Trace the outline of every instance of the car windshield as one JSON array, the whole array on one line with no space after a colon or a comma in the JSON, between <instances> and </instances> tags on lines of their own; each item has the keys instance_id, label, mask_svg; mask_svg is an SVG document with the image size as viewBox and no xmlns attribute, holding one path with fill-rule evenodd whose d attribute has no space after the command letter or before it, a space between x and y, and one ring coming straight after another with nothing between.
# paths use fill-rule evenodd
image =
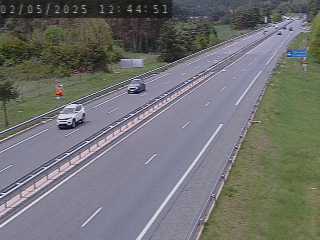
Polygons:
<instances>
[{"instance_id":1,"label":"car windshield","mask_svg":"<svg viewBox=\"0 0 320 240\"><path fill-rule=\"evenodd\" d=\"M141 82L141 80L134 80L130 83L133 84L140 84Z\"/></svg>"},{"instance_id":2,"label":"car windshield","mask_svg":"<svg viewBox=\"0 0 320 240\"><path fill-rule=\"evenodd\" d=\"M74 113L74 108L64 108L62 112L60 113L65 114L69 114Z\"/></svg>"}]
</instances>

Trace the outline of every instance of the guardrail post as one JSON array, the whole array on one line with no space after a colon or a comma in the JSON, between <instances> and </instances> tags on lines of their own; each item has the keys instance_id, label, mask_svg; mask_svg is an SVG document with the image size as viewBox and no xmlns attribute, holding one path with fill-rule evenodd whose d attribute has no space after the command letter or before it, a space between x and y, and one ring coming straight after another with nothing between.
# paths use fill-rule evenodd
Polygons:
<instances>
[{"instance_id":1,"label":"guardrail post","mask_svg":"<svg viewBox=\"0 0 320 240\"><path fill-rule=\"evenodd\" d=\"M5 197L14 196L10 199L4 198L2 206L6 209L14 207L22 201L32 195L36 190L40 189L44 186L43 183L49 183L59 177L65 172L69 170L74 165L76 165L101 147L103 147L110 142L126 131L146 118L156 111L158 109L167 105L173 101L193 87L207 79L208 71L197 75L184 84L167 91L165 95L161 95L161 98L149 105L144 105L146 108L134 112L134 114L127 118L124 124L119 125L120 121L116 129L115 126L103 132L100 136L95 135L95 139L85 142L91 145L86 144L75 151L77 153L76 157L69 154L66 155L67 158L62 158L54 164L54 169L52 166L44 172L40 172L41 175L35 175L26 182L25 182L12 192L8 192L9 194ZM236 155L249 126L251 125L249 121L249 125L244 129L240 136L239 141L235 146L231 155L221 176L217 185L223 186L224 181L228 178L229 172L233 163L234 163ZM221 67L227 66L232 59L240 58L243 53L248 51L263 41L261 39L240 50L229 57L214 65L214 69L221 69ZM212 194L210 198L212 202L216 199L216 195ZM256 112L253 109L251 118L253 119ZM103 137L103 140L98 141L99 137ZM203 218L200 218L200 225L203 220ZM258 102L254 107L258 108ZM72 164L74 160L76 164ZM217 194L219 196L219 190ZM33 179L38 179L37 181Z\"/></svg>"},{"instance_id":2,"label":"guardrail post","mask_svg":"<svg viewBox=\"0 0 320 240\"><path fill-rule=\"evenodd\" d=\"M212 201L216 200L216 196L213 192L210 196L211 201Z\"/></svg>"},{"instance_id":3,"label":"guardrail post","mask_svg":"<svg viewBox=\"0 0 320 240\"><path fill-rule=\"evenodd\" d=\"M226 176L224 172L221 176L221 180L224 181L225 180L225 176Z\"/></svg>"}]
</instances>

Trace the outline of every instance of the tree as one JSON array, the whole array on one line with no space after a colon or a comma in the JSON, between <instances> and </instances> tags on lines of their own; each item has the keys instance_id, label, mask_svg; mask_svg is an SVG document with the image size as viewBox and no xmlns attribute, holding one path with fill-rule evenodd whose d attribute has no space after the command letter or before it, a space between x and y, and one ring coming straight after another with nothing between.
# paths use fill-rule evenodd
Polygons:
<instances>
[{"instance_id":1,"label":"tree","mask_svg":"<svg viewBox=\"0 0 320 240\"><path fill-rule=\"evenodd\" d=\"M45 41L46 45L58 45L64 42L65 40L65 33L63 28L55 26L49 26L46 30L44 34L45 36Z\"/></svg>"},{"instance_id":2,"label":"tree","mask_svg":"<svg viewBox=\"0 0 320 240\"><path fill-rule=\"evenodd\" d=\"M234 27L241 30L241 29L254 28L258 24L261 22L261 17L259 9L255 8L253 9L238 10L235 14L234 14L232 22Z\"/></svg>"},{"instance_id":3,"label":"tree","mask_svg":"<svg viewBox=\"0 0 320 240\"><path fill-rule=\"evenodd\" d=\"M308 11L309 13L309 18L312 19L317 15L318 11L318 1L316 0L309 0L309 5L308 3L309 7Z\"/></svg>"},{"instance_id":4,"label":"tree","mask_svg":"<svg viewBox=\"0 0 320 240\"><path fill-rule=\"evenodd\" d=\"M160 37L160 45L161 53L160 58L165 61L170 62L172 62L186 56L188 53L188 51L185 46L184 41L185 36L182 35L184 34L179 33L177 29L175 27L174 23L167 22L169 24L165 24L162 29Z\"/></svg>"},{"instance_id":5,"label":"tree","mask_svg":"<svg viewBox=\"0 0 320 240\"><path fill-rule=\"evenodd\" d=\"M272 20L274 23L282 21L282 15L280 13L276 13L272 15Z\"/></svg>"},{"instance_id":6,"label":"tree","mask_svg":"<svg viewBox=\"0 0 320 240\"><path fill-rule=\"evenodd\" d=\"M2 103L2 107L4 115L4 124L6 128L7 126L8 128L9 124L7 109L7 104L10 100L18 98L19 95L17 90L13 85L13 83L9 81L5 81L5 82L0 83L0 100Z\"/></svg>"}]
</instances>

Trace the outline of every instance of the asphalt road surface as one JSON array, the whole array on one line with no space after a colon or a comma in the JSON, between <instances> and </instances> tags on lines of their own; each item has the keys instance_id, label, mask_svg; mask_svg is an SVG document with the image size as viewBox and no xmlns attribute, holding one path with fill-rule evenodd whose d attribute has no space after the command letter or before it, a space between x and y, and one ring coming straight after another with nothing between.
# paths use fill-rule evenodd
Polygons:
<instances>
[{"instance_id":1,"label":"asphalt road surface","mask_svg":"<svg viewBox=\"0 0 320 240\"><path fill-rule=\"evenodd\" d=\"M259 94L277 61L291 40L298 34L300 22L293 22L294 32L283 30L283 36L275 35L189 93L177 102L161 112L130 134L98 156L92 157L91 161L48 192L40 196L5 222L0 223L0 239L13 240L19 239L32 240L82 240L171 239L184 239L193 223L186 219L194 217L191 211L187 216L177 211L186 186L192 183L193 176L210 173L213 180L219 178L223 166ZM184 80L209 67L214 62L238 50L247 44L263 36L261 32L254 35L185 63L150 79L145 94L128 96L124 90L88 105L88 122L74 130L61 131L51 122L1 144L0 153L0 181L2 187L54 156L79 142L104 126ZM204 182L199 182L203 187L196 189L199 200L193 203L192 209L198 210L209 193L209 186ZM197 170L203 164L207 167Z\"/></svg>"},{"instance_id":2,"label":"asphalt road surface","mask_svg":"<svg viewBox=\"0 0 320 240\"><path fill-rule=\"evenodd\" d=\"M237 51L250 43L255 41L263 36L262 31L239 40L234 43L221 47L173 68L147 80L147 92L137 95L128 95L125 90L119 91L86 105L87 113L87 121L75 129L67 130L59 130L54 120L24 133L7 141L0 143L0 188L7 186L45 162L60 154L90 136L94 133L147 102L180 83L213 65L213 64Z\"/></svg>"}]
</instances>

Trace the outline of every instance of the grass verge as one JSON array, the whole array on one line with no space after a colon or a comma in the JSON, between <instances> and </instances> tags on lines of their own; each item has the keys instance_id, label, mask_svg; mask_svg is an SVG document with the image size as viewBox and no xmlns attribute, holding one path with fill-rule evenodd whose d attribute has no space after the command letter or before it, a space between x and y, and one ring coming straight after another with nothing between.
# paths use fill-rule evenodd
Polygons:
<instances>
[{"instance_id":1,"label":"grass verge","mask_svg":"<svg viewBox=\"0 0 320 240\"><path fill-rule=\"evenodd\" d=\"M302 240L320 239L320 133L320 65L310 59L308 72L303 72L300 63L295 60L284 59L275 73L271 84L256 116L256 120L261 120L262 124L256 124L251 128L241 149L235 166L209 221L206 225L201 240L218 239L256 240L285 240L289 239ZM295 48L302 48L306 43L307 34L301 34L290 47Z\"/></svg>"},{"instance_id":2,"label":"grass verge","mask_svg":"<svg viewBox=\"0 0 320 240\"><path fill-rule=\"evenodd\" d=\"M36 69L40 66L34 66L30 65L30 73L26 73L17 70L17 79L19 75L23 75L22 79L30 78L27 80L17 80L16 84L21 95L18 101L11 101L8 105L9 113L8 113L10 125L9 127L25 121L33 117L46 112L57 107L104 88L115 84L129 78L143 73L159 67L165 64L164 62L159 62L158 55L137 53L128 53L124 54L126 58L141 58L145 59L145 67L138 69L120 69L117 64L113 66L113 73L97 73L79 76L75 76L62 78L52 78L33 81L32 78L32 73L39 74L40 69ZM235 30L229 25L215 25L220 41L224 41L236 36L249 32L251 30L243 30L241 31ZM65 92L65 97L57 101L54 95L55 93L55 79L59 79L63 84ZM5 129L4 122L3 113L0 111L0 131ZM45 72L46 68L41 70Z\"/></svg>"},{"instance_id":3,"label":"grass verge","mask_svg":"<svg viewBox=\"0 0 320 240\"><path fill-rule=\"evenodd\" d=\"M103 72L78 76L67 77L59 79L63 84L65 92L65 98L58 100L55 97L55 82L56 78L33 81L32 80L26 81L17 81L16 84L21 95L18 101L11 101L8 105L10 126L13 126L30 118L48 111L52 109L104 88L115 84L119 82L159 67L165 64L164 62L159 62L158 55L135 53L127 53L125 57L136 58L145 58L145 68L127 69L120 69L117 64L113 66L113 73L103 73ZM3 113L0 111L0 130L4 130L4 122Z\"/></svg>"}]
</instances>

